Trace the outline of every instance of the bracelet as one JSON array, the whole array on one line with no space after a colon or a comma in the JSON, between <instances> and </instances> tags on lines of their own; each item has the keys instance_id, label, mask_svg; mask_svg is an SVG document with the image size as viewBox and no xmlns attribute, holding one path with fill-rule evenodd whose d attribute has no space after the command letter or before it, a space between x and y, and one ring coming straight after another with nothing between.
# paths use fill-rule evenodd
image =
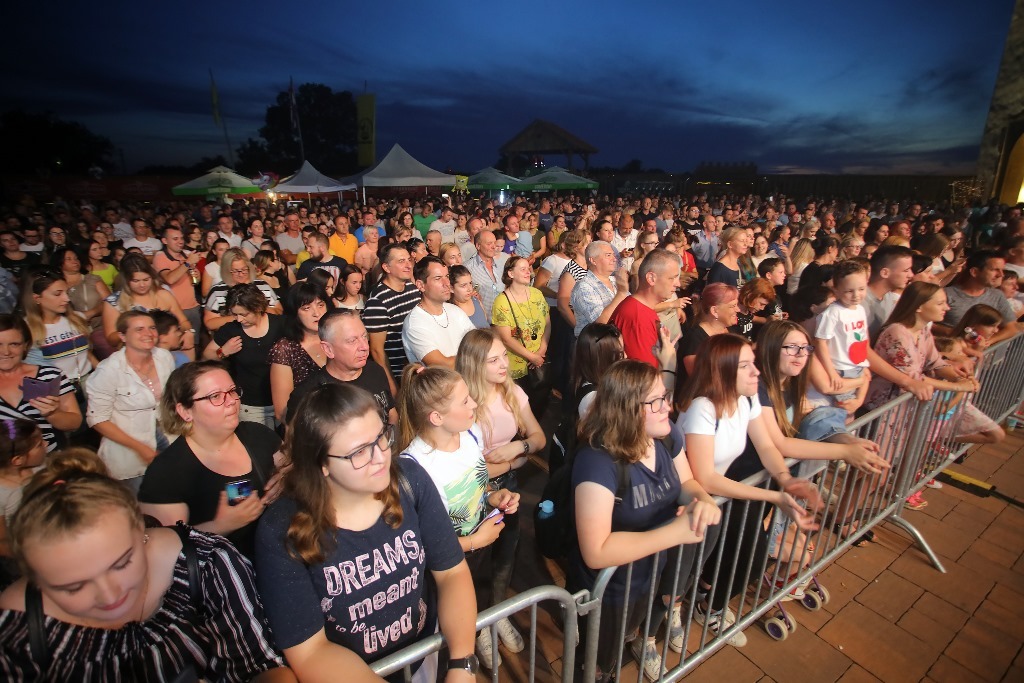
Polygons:
<instances>
[{"instance_id":1,"label":"bracelet","mask_svg":"<svg viewBox=\"0 0 1024 683\"><path fill-rule=\"evenodd\" d=\"M529 454L531 450L531 448L530 444L528 440L524 440L523 443L523 454Z\"/></svg>"},{"instance_id":2,"label":"bracelet","mask_svg":"<svg viewBox=\"0 0 1024 683\"><path fill-rule=\"evenodd\" d=\"M676 371L674 370L670 370L664 369L660 371L663 373L673 374L671 375L675 376L676 375Z\"/></svg>"},{"instance_id":3,"label":"bracelet","mask_svg":"<svg viewBox=\"0 0 1024 683\"><path fill-rule=\"evenodd\" d=\"M469 552L474 552L474 542L471 537L470 549L469 547Z\"/></svg>"},{"instance_id":4,"label":"bracelet","mask_svg":"<svg viewBox=\"0 0 1024 683\"><path fill-rule=\"evenodd\" d=\"M508 467L509 467L506 473L507 474L511 472L512 470L512 463L510 460L508 463Z\"/></svg>"}]
</instances>

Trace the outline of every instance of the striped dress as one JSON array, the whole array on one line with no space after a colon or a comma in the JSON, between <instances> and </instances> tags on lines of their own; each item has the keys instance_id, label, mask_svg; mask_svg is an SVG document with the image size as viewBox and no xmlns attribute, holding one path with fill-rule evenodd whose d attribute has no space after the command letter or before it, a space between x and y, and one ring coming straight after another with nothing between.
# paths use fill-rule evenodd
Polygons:
<instances>
[{"instance_id":1,"label":"striped dress","mask_svg":"<svg viewBox=\"0 0 1024 683\"><path fill-rule=\"evenodd\" d=\"M31 658L26 613L0 609L0 680L7 682L50 681L55 682L172 681L190 665L201 679L212 682L247 682L264 671L285 665L281 655L275 651L262 606L256 593L252 567L226 539L192 530L191 538L198 552L201 604L192 604L186 555L180 552L174 568L174 580L157 612L143 622L132 622L114 630L68 624L48 616L43 621L50 653L49 668L43 673Z\"/></svg>"}]
</instances>

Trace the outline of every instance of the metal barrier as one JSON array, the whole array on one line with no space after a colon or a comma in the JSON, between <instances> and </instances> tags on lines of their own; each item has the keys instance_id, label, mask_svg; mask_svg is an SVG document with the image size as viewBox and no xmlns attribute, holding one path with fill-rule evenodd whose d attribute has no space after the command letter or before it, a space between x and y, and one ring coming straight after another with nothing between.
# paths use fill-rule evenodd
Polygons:
<instances>
[{"instance_id":1,"label":"metal barrier","mask_svg":"<svg viewBox=\"0 0 1024 683\"><path fill-rule=\"evenodd\" d=\"M582 596L572 594L559 586L549 585L532 588L479 613L477 619L477 632L488 627L496 651L499 640L496 630L496 624L499 620L526 609L530 610L530 633L526 640L528 652L529 680L535 681L538 632L537 615L538 605L545 601L554 601L560 605L564 614L563 633L563 683L571 683L575 662L574 657L577 638L577 602ZM373 663L371 667L377 675L386 676L404 670L404 681L411 681L411 665L441 650L444 646L443 635L436 633ZM497 682L499 667L490 672L493 681Z\"/></svg>"},{"instance_id":2,"label":"metal barrier","mask_svg":"<svg viewBox=\"0 0 1024 683\"><path fill-rule=\"evenodd\" d=\"M601 570L592 589L573 594L556 586L536 587L479 614L477 627L490 627L493 641L498 642L494 625L499 619L530 608L529 681L536 680L537 604L550 599L560 604L564 613L562 682L573 681L579 616L587 617L581 680L594 682L601 675L621 676L627 646L639 649L638 683L644 679L644 660L651 659L649 679L677 681L759 619L770 636L781 641L796 628L795 604L814 611L830 600L828 589L817 580L817 574L873 527L888 520L907 532L939 571L946 571L919 531L903 517L904 502L969 447L956 441L957 427L970 402L998 422L1014 411L1024 398L1024 334L988 348L977 373L982 387L976 395L936 392L930 401L920 402L907 393L855 420L848 428L851 434L876 442L892 468L884 474L866 474L838 461L804 461L801 475L814 481L824 504L817 530L801 532L772 505L758 501L718 499L723 521L699 544L671 549L663 573L654 568L641 596L628 594L633 564ZM443 637L439 633L372 665L377 674L388 675L407 666L443 648ZM606 589L616 572L625 572L625 592L621 605L605 604ZM765 489L774 485L763 471L742 482ZM723 607L720 628L703 611ZM664 638L648 658L645 642L656 635ZM498 670L491 672L492 680L498 681Z\"/></svg>"}]
</instances>

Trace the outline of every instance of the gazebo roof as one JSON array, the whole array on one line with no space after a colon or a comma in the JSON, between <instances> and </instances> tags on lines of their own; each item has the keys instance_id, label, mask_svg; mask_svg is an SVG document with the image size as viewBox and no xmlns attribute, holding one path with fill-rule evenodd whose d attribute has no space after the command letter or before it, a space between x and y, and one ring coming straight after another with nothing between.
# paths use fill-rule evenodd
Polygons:
<instances>
[{"instance_id":1,"label":"gazebo roof","mask_svg":"<svg viewBox=\"0 0 1024 683\"><path fill-rule=\"evenodd\" d=\"M546 154L573 153L583 155L598 153L598 149L557 125L541 119L536 119L502 146L499 151L506 156L521 154Z\"/></svg>"}]
</instances>

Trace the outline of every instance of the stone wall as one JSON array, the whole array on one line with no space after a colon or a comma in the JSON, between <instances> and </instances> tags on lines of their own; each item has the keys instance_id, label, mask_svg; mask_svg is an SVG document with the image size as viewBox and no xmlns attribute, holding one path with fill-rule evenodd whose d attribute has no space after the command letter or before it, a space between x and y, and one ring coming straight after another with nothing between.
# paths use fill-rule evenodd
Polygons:
<instances>
[{"instance_id":1,"label":"stone wall","mask_svg":"<svg viewBox=\"0 0 1024 683\"><path fill-rule=\"evenodd\" d=\"M978 176L983 196L987 198L996 196L1000 189L997 185L1005 174L1005 165L1011 150L1019 135L1020 127L1012 124L1024 118L1024 0L1017 0L1012 18L980 148L978 167ZM1008 134L1012 127L1014 140L1007 140Z\"/></svg>"}]
</instances>

